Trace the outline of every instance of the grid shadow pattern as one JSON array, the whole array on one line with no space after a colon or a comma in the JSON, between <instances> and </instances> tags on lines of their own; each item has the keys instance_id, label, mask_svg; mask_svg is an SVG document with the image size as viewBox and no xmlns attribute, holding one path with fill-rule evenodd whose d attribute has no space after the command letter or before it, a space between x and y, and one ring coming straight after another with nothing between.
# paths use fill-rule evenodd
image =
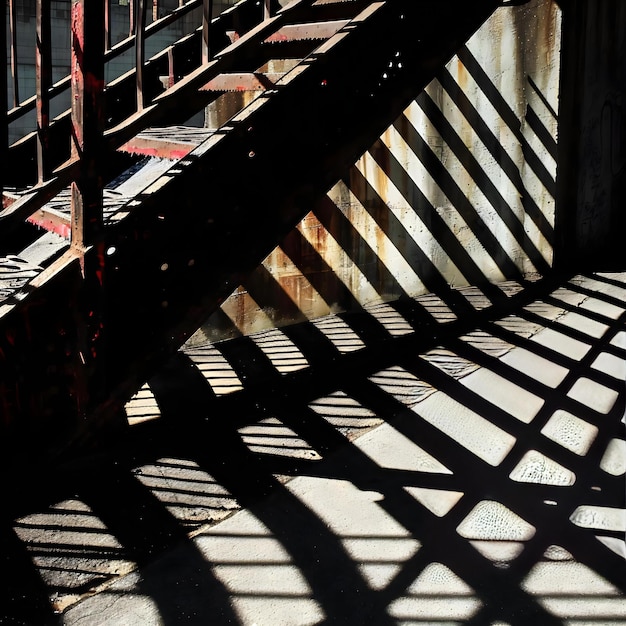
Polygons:
<instances>
[{"instance_id":1,"label":"grid shadow pattern","mask_svg":"<svg viewBox=\"0 0 626 626\"><path fill-rule=\"evenodd\" d=\"M626 354L626 277L621 273L539 280L529 287L510 282L492 284L494 305L476 288L455 290L454 308L432 294L220 343L186 348L135 399L150 417L135 416L127 436L94 457L29 478L22 474L5 496L2 610L5 623L105 623L114 618L144 623L427 624L620 624L626 619L625 514L624 358Z\"/></svg>"}]
</instances>

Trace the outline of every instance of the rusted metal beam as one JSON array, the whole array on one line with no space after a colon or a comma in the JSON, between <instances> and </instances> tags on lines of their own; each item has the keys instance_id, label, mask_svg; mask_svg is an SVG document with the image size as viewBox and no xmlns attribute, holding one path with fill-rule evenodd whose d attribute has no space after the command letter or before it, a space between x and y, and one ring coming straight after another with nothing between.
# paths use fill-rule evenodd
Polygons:
<instances>
[{"instance_id":1,"label":"rusted metal beam","mask_svg":"<svg viewBox=\"0 0 626 626\"><path fill-rule=\"evenodd\" d=\"M103 155L104 114L104 5L103 0L72 0L72 14L71 18L72 36L71 65L72 87L72 158L79 161L79 173L72 185L72 245L84 250L93 242L102 229L102 195L103 183L101 176Z\"/></svg>"},{"instance_id":2,"label":"rusted metal beam","mask_svg":"<svg viewBox=\"0 0 626 626\"><path fill-rule=\"evenodd\" d=\"M65 214L55 209L44 207L34 214L26 221L45 230L53 232L67 239L71 237L71 219Z\"/></svg>"},{"instance_id":3,"label":"rusted metal beam","mask_svg":"<svg viewBox=\"0 0 626 626\"><path fill-rule=\"evenodd\" d=\"M72 156L78 160L78 174L71 184L71 233L70 252L78 257L82 280L78 286L74 320L76 336L72 349L75 371L71 394L75 400L76 419L86 419L95 404L103 401L106 391L104 368L106 347L105 308L105 260L103 235L103 166L105 155L103 136L105 124L104 97L105 0L72 0L71 21L72 131Z\"/></svg>"},{"instance_id":4,"label":"rusted metal beam","mask_svg":"<svg viewBox=\"0 0 626 626\"><path fill-rule=\"evenodd\" d=\"M38 179L40 183L49 178L51 169L49 155L49 136L50 106L49 89L52 83L52 55L51 32L51 12L50 3L45 0L37 0L36 15L36 92L37 104L36 108L37 116L37 151Z\"/></svg>"},{"instance_id":5,"label":"rusted metal beam","mask_svg":"<svg viewBox=\"0 0 626 626\"><path fill-rule=\"evenodd\" d=\"M199 128L170 127L152 128L142 132L119 148L120 151L147 156L174 159L178 159L185 156L204 141L212 134L211 130Z\"/></svg>"},{"instance_id":6,"label":"rusted metal beam","mask_svg":"<svg viewBox=\"0 0 626 626\"><path fill-rule=\"evenodd\" d=\"M225 92L230 91L234 92L247 91L264 91L273 87L275 82L283 75L279 73L225 73L218 76L206 83L201 89L205 91Z\"/></svg>"},{"instance_id":7,"label":"rusted metal beam","mask_svg":"<svg viewBox=\"0 0 626 626\"><path fill-rule=\"evenodd\" d=\"M113 253L103 256L101 247L93 246L84 254L75 249L68 251L98 267L101 258L105 259L107 295L113 304L107 312L107 394L90 403L108 421L111 400L123 403L182 343L300 219L311 206L380 135L458 47L478 21L475 6L493 10L492 2L453 2L453 9L435 2L423 20L421 4L398 1L394 10L388 6L377 20L366 20L357 28L333 37L301 72L291 72L281 83L282 87L258 98L257 106L247 108L222 135L208 141L189 159L142 193L131 213L101 233ZM21 338L17 348L0 334L0 364L11 363L6 384L15 386L28 374L32 389L22 387L6 395L16 420L26 416L38 425L58 423L46 417L65 415L65 389L53 393L41 379L48 366L62 358L67 365L55 377L61 389L76 361L67 359L58 330L79 335L77 344L100 352L93 325L78 330L73 299L78 265L68 256L35 284L27 302L15 305L2 321ZM255 47L244 51L235 44L228 59L226 54L161 95L162 112L157 101L140 113L142 128L153 115L175 116L195 91L216 75L230 71L249 71L249 62L272 29L285 23L277 21L238 41ZM402 53L403 64L383 82L381 77L398 50ZM57 403L51 411L28 412L35 396L46 409L52 398ZM83 429L97 428L100 419L97 412L82 422ZM89 290L80 292L80 302L94 302L93 292ZM128 133L137 119L123 122L120 132ZM380 22L394 37L380 37ZM415 45L417 37L424 40L423 49ZM207 181L212 181L210 197L207 193ZM93 0L74 0L83 6ZM34 329L34 338L23 329ZM47 351L51 342L57 353Z\"/></svg>"},{"instance_id":8,"label":"rusted metal beam","mask_svg":"<svg viewBox=\"0 0 626 626\"><path fill-rule=\"evenodd\" d=\"M320 40L327 39L332 36L340 29L348 23L348 20L337 20L333 21L301 24L294 24L286 25L274 33L266 39L266 43L312 40Z\"/></svg>"}]
</instances>

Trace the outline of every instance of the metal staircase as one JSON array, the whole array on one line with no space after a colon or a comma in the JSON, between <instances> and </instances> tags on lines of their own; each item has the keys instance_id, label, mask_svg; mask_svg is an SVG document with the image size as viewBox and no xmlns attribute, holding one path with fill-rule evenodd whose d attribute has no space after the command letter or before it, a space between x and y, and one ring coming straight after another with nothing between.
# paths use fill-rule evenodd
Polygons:
<instances>
[{"instance_id":1,"label":"metal staircase","mask_svg":"<svg viewBox=\"0 0 626 626\"><path fill-rule=\"evenodd\" d=\"M223 15L209 20L191 35L146 62L139 54L137 67L101 90L102 102L94 106L105 115L85 127L85 145L71 147L77 115L72 110L8 148L0 231L0 346L0 412L6 453L19 449L54 456L94 439L122 422L123 405L186 340L364 152L500 3L493 0L425 0L297 0L280 9L269 6L263 15L257 3L244 0ZM190 128L184 123L202 110L216 122L210 128ZM220 48L218 53L208 52L207 41ZM42 133L45 137L46 159L41 158Z\"/></svg>"}]
</instances>

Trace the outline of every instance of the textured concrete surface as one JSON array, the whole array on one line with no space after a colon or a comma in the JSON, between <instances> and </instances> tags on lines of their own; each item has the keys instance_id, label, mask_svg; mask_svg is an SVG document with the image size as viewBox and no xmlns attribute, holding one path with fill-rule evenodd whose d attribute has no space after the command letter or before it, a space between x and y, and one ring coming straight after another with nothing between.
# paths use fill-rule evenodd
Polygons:
<instances>
[{"instance_id":1,"label":"textured concrete surface","mask_svg":"<svg viewBox=\"0 0 626 626\"><path fill-rule=\"evenodd\" d=\"M626 274L605 274L564 280L492 285L481 298L461 289L443 295L445 315L430 307L432 296L374 307L359 314L335 316L216 344L190 345L128 404L128 436L92 457L29 478L14 473L3 522L4 570L0 623L90 625L232 624L265 626L329 624L413 625L452 624L526 625L531 624L626 625L626 443L623 424L626 341Z\"/></svg>"}]
</instances>

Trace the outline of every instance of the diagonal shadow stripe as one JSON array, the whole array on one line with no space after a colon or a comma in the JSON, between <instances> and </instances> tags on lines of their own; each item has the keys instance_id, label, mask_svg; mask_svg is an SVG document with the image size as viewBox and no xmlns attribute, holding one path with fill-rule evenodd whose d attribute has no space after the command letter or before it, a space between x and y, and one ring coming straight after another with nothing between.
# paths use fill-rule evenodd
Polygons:
<instances>
[{"instance_id":1,"label":"diagonal shadow stripe","mask_svg":"<svg viewBox=\"0 0 626 626\"><path fill-rule=\"evenodd\" d=\"M512 279L522 279L521 271L513 262L507 252L487 226L484 220L457 184L450 173L428 145L406 118L402 118L393 125L406 140L431 176L436 183L468 225L486 251L497 265L505 278ZM545 261L536 269L545 271L550 268Z\"/></svg>"},{"instance_id":2,"label":"diagonal shadow stripe","mask_svg":"<svg viewBox=\"0 0 626 626\"><path fill-rule=\"evenodd\" d=\"M528 105L526 111L525 119L535 134L552 158L557 161L558 151L557 143L532 107Z\"/></svg>"},{"instance_id":3,"label":"diagonal shadow stripe","mask_svg":"<svg viewBox=\"0 0 626 626\"><path fill-rule=\"evenodd\" d=\"M218 308L208 319L206 323L201 327L211 334L211 332L215 332L220 337L225 337L232 338L242 336L241 332L230 318L223 310L222 308Z\"/></svg>"},{"instance_id":4,"label":"diagonal shadow stripe","mask_svg":"<svg viewBox=\"0 0 626 626\"><path fill-rule=\"evenodd\" d=\"M557 113L539 88L534 81L531 76L527 76L528 82L532 89L542 102L543 104L555 121L559 118Z\"/></svg>"},{"instance_id":5,"label":"diagonal shadow stripe","mask_svg":"<svg viewBox=\"0 0 626 626\"><path fill-rule=\"evenodd\" d=\"M200 372L189 364L182 371L175 367L169 371L167 395L158 391L159 402L167 413L166 419L176 421L179 410L176 406L182 393L193 414L187 413L189 429L183 445L196 461L232 493L240 503L267 527L287 551L312 588L313 596L320 604L332 623L350 623L353 619L360 623L393 624L384 604L370 591L366 582L336 535L307 507L294 496L261 464L242 442L236 431L223 420L214 420L210 429L206 427L203 416L208 412L207 400L212 404L206 393L207 384ZM261 495L270 496L270 507L263 504Z\"/></svg>"},{"instance_id":6,"label":"diagonal shadow stripe","mask_svg":"<svg viewBox=\"0 0 626 626\"><path fill-rule=\"evenodd\" d=\"M468 172L478 187L496 211L537 270L542 273L549 271L550 267L526 232L522 223L478 161L450 123L426 92L422 92L418 98L417 103L436 128L438 132ZM496 251L508 261L508 254L502 249ZM509 271L503 269L504 276L515 278ZM448 172L444 169L445 173L450 176Z\"/></svg>"},{"instance_id":7,"label":"diagonal shadow stripe","mask_svg":"<svg viewBox=\"0 0 626 626\"><path fill-rule=\"evenodd\" d=\"M593 410L582 406L567 396L567 392L582 373L593 379L594 375L589 370L590 365L596 357L600 350L593 350L579 361L571 364L570 370L561 383L554 388L545 385L531 376L514 368L460 340L455 339L444 343L455 353L493 372L523 389L543 398L544 402L531 422L515 429L516 444L507 458L500 466L504 473L509 473L520 459L519 452L523 455L531 446L575 473L579 477L578 482L587 480L589 463L599 464L600 458L614 432L606 427L606 423L610 416L621 413L619 402L609 415L593 415ZM575 415L583 415L599 427L599 432L586 455L581 457L539 433L557 409L564 409ZM507 423L497 406L490 407L490 401L477 395L471 403L481 408L481 414L488 415L490 420L499 425ZM611 482L610 477L601 475L594 481ZM456 387L461 393L465 393L462 387ZM445 380L438 384L445 386ZM509 424L507 431L512 432ZM514 448L518 449L517 456Z\"/></svg>"},{"instance_id":8,"label":"diagonal shadow stripe","mask_svg":"<svg viewBox=\"0 0 626 626\"><path fill-rule=\"evenodd\" d=\"M445 252L463 275L469 284L482 286L487 284L488 280L482 271L453 232L399 162L388 147L379 138L369 151L371 155L391 181L402 194L409 205L416 213L434 238L442 247Z\"/></svg>"},{"instance_id":9,"label":"diagonal shadow stripe","mask_svg":"<svg viewBox=\"0 0 626 626\"><path fill-rule=\"evenodd\" d=\"M245 280L243 285L257 304L269 314L271 318L273 317L272 312L279 314L281 319L291 322L299 322L307 320L306 316L273 275L261 263ZM271 319L276 324L277 319Z\"/></svg>"},{"instance_id":10,"label":"diagonal shadow stripe","mask_svg":"<svg viewBox=\"0 0 626 626\"><path fill-rule=\"evenodd\" d=\"M379 255L379 251L368 245L348 219L328 196L324 196L316 205L313 211L320 222L336 240L356 266L360 268L364 275L380 295L384 295L385 299L404 297L406 293L384 261Z\"/></svg>"},{"instance_id":11,"label":"diagonal shadow stripe","mask_svg":"<svg viewBox=\"0 0 626 626\"><path fill-rule=\"evenodd\" d=\"M408 411L394 417L393 402L383 391L366 384L351 384L346 391L363 404L382 416L410 439L424 445L428 441L426 448L454 472L455 476L465 476L470 466L472 478L457 485L457 489L463 491L467 499L473 504L486 497L495 499L541 530L541 537L535 553L537 557L552 543L560 545L564 534L569 534L574 540L565 544L566 549L580 544L579 540L589 534L570 525L571 504L581 503L581 494L586 494L588 485L581 485L570 488L559 499L563 506L550 509L543 503L543 486L519 484L509 479L505 468L500 465L492 467L478 462L464 447L449 454L442 454L454 440L449 440L449 444L437 444L437 434L433 439L427 424L401 415L412 413ZM584 548L577 550L582 562L589 562L591 567L621 590L626 590L626 577L622 557L587 538ZM536 561L536 557L516 562L514 577L519 584ZM594 462L587 460L580 471L582 475L595 467L594 473L599 474L600 470ZM469 397L462 402L467 406L474 407ZM449 393L449 386L444 383L438 387ZM588 484L595 482L589 477ZM599 557L599 553L603 553L604 559Z\"/></svg>"},{"instance_id":12,"label":"diagonal shadow stripe","mask_svg":"<svg viewBox=\"0 0 626 626\"><path fill-rule=\"evenodd\" d=\"M499 140L494 134L470 100L463 92L460 87L448 72L444 70L438 76L439 81L452 100L463 114L489 152L511 181L520 196L520 200L525 211L549 243L553 242L553 228L542 211L527 191L518 167L502 146ZM555 184L553 179L550 187L546 187L554 198ZM515 118L518 126L520 121ZM550 175L546 171L546 176Z\"/></svg>"},{"instance_id":13,"label":"diagonal shadow stripe","mask_svg":"<svg viewBox=\"0 0 626 626\"><path fill-rule=\"evenodd\" d=\"M452 289L428 256L420 247L398 218L397 218L363 175L357 168L353 167L350 171L349 180L345 182L355 196L391 241L402 242L404 251L403 256L429 292L436 293L453 309L471 311L471 308L465 299Z\"/></svg>"},{"instance_id":14,"label":"diagonal shadow stripe","mask_svg":"<svg viewBox=\"0 0 626 626\"><path fill-rule=\"evenodd\" d=\"M511 618L511 607L524 606L526 616L537 615L544 619L546 624L559 623L517 586L516 581L477 554L455 531L457 525L481 497L486 486L492 489L494 469L485 470L482 463L461 446L454 450L454 441L443 437L444 447L433 445L433 451L440 460L444 449L449 448L442 461L452 470L459 481L455 487L466 495L453 509L453 513L441 518L432 514L402 489L389 488L376 478L381 469L357 448L351 448L348 453L350 460L345 478L363 490L375 488L384 495L379 505L411 532L412 536L425 542L415 557L403 565L403 572L389 585L378 593L386 597L388 603L405 593L407 585L414 581L425 565L433 561L444 563L474 589L485 604L498 606L501 619ZM421 444L429 438L424 436L429 429L425 423L416 425L415 416L402 407L396 407L396 402L367 381L353 380L345 388L348 394L379 415L412 440ZM290 425L296 432L300 432L315 446L318 440L325 437L328 426L302 410L285 403L280 414L281 420ZM496 597L510 599L507 603L495 601ZM482 475L491 479L485 482L480 479Z\"/></svg>"},{"instance_id":15,"label":"diagonal shadow stripe","mask_svg":"<svg viewBox=\"0 0 626 626\"><path fill-rule=\"evenodd\" d=\"M529 145L521 130L521 123L511 108L467 46L463 46L458 52L457 55L463 64L504 121L519 141L526 161L548 191L554 198L556 190L554 179L547 170L539 158Z\"/></svg>"},{"instance_id":16,"label":"diagonal shadow stripe","mask_svg":"<svg viewBox=\"0 0 626 626\"><path fill-rule=\"evenodd\" d=\"M339 278L318 252L306 239L298 229L293 229L281 243L282 249L330 307L335 304L347 310L358 310L362 307L354 295Z\"/></svg>"}]
</instances>

